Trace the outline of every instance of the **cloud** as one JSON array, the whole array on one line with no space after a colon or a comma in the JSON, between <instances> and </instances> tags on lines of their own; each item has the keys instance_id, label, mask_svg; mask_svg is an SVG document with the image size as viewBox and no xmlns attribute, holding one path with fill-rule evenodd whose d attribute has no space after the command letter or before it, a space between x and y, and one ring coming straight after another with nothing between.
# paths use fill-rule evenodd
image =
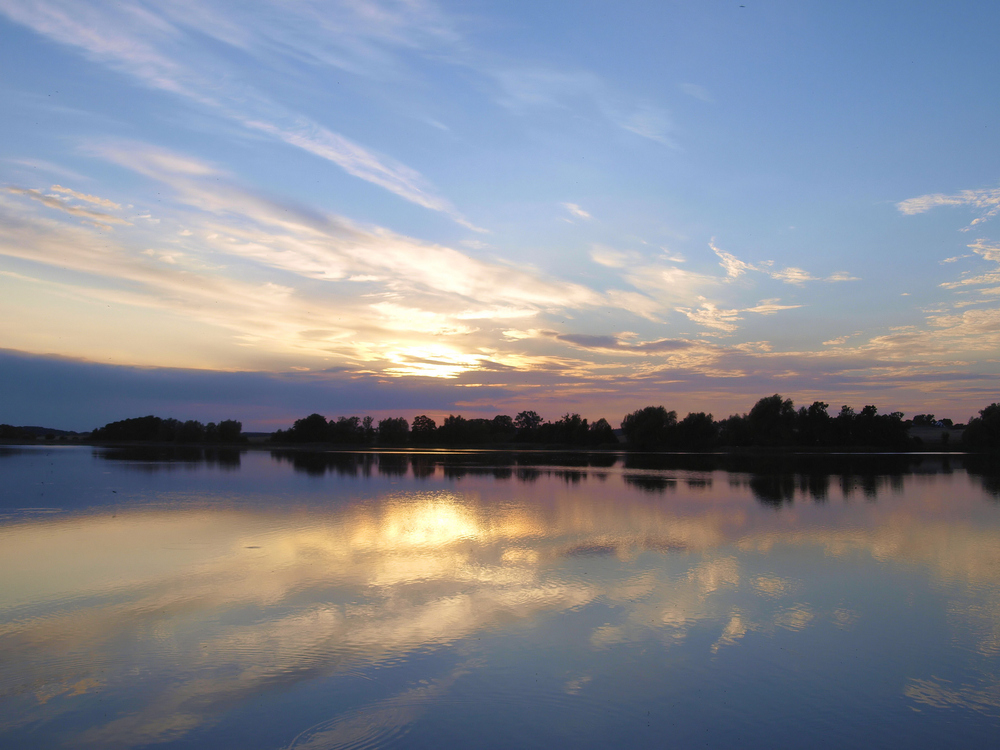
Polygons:
<instances>
[{"instance_id":1,"label":"cloud","mask_svg":"<svg viewBox=\"0 0 1000 750\"><path fill-rule=\"evenodd\" d=\"M736 279L750 270L758 270L755 266L740 260L733 255L720 249L713 242L709 242L709 246L721 260L720 264L726 272L729 279Z\"/></svg>"},{"instance_id":2,"label":"cloud","mask_svg":"<svg viewBox=\"0 0 1000 750\"><path fill-rule=\"evenodd\" d=\"M601 245L594 245L590 253L591 259L597 264L612 268L623 268L630 264L635 262L638 258L637 254L619 251L615 249Z\"/></svg>"},{"instance_id":3,"label":"cloud","mask_svg":"<svg viewBox=\"0 0 1000 750\"><path fill-rule=\"evenodd\" d=\"M823 346L841 346L852 337L860 335L862 331L856 331L856 332L838 337L822 342Z\"/></svg>"},{"instance_id":4,"label":"cloud","mask_svg":"<svg viewBox=\"0 0 1000 750\"><path fill-rule=\"evenodd\" d=\"M586 349L644 354L672 353L701 345L697 342L680 339L663 339L634 343L623 341L621 335L560 334L555 332L548 333L556 340L570 344L578 348Z\"/></svg>"},{"instance_id":5,"label":"cloud","mask_svg":"<svg viewBox=\"0 0 1000 750\"><path fill-rule=\"evenodd\" d=\"M103 224L131 225L128 221L116 216L71 205L64 200L56 196L45 195L35 189L29 189L12 186L7 188L7 192L23 195L48 207L56 209L72 215L84 217Z\"/></svg>"},{"instance_id":6,"label":"cloud","mask_svg":"<svg viewBox=\"0 0 1000 750\"><path fill-rule=\"evenodd\" d=\"M764 315L768 315L785 310L800 308L803 305L781 305L779 299L767 299L759 302L756 306L744 309L744 312L752 312Z\"/></svg>"},{"instance_id":7,"label":"cloud","mask_svg":"<svg viewBox=\"0 0 1000 750\"><path fill-rule=\"evenodd\" d=\"M577 218L588 220L592 218L591 214L586 211L576 204L572 203L562 203L561 205L571 214Z\"/></svg>"},{"instance_id":8,"label":"cloud","mask_svg":"<svg viewBox=\"0 0 1000 750\"><path fill-rule=\"evenodd\" d=\"M986 240L980 239L967 246L976 254L981 256L986 260L1000 264L1000 244L991 244Z\"/></svg>"},{"instance_id":9,"label":"cloud","mask_svg":"<svg viewBox=\"0 0 1000 750\"><path fill-rule=\"evenodd\" d=\"M4 159L9 163L18 165L33 170L41 171L80 181L84 181L88 179L79 173L48 161L40 159L34 159L24 158L22 159Z\"/></svg>"},{"instance_id":10,"label":"cloud","mask_svg":"<svg viewBox=\"0 0 1000 750\"><path fill-rule=\"evenodd\" d=\"M772 270L773 261L763 261L755 265L741 260L731 253L721 250L712 241L708 244L720 259L720 264L726 271L728 279L736 279L750 271L755 271L764 273L774 279L788 283L798 285L808 281L816 281L821 280L809 272L797 267L791 266L778 270ZM836 272L822 280L830 282L854 281L859 279L845 272Z\"/></svg>"},{"instance_id":11,"label":"cloud","mask_svg":"<svg viewBox=\"0 0 1000 750\"><path fill-rule=\"evenodd\" d=\"M692 321L709 328L727 333L733 333L737 328L736 322L744 319L738 314L742 311L738 309L720 309L712 302L702 299L700 306L696 308L679 307L675 309L686 316Z\"/></svg>"},{"instance_id":12,"label":"cloud","mask_svg":"<svg viewBox=\"0 0 1000 750\"><path fill-rule=\"evenodd\" d=\"M689 83L682 83L679 87L684 93L695 98L707 103L714 103L714 99L706 88L697 84Z\"/></svg>"},{"instance_id":13,"label":"cloud","mask_svg":"<svg viewBox=\"0 0 1000 750\"><path fill-rule=\"evenodd\" d=\"M452 248L423 242L376 227L361 227L340 217L276 202L238 187L227 173L192 158L137 144L104 144L92 151L159 182L158 194L181 205L172 232L141 230L114 243L72 226L42 218L17 201L0 202L0 254L90 275L80 286L42 279L33 281L50 294L79 303L104 301L184 316L232 334L230 340L265 358L312 366L310 360L328 358L392 375L498 371L517 362L532 366L519 352L501 351L491 354L476 350L497 345L497 325L548 313L599 307L608 304L607 297L579 284L549 278L528 268L482 261ZM419 354L436 350L436 337L463 338L449 355L452 365L423 366L435 358ZM193 364L194 348L187 353L160 351L161 364ZM65 201L22 190L20 194L67 211ZM178 231L186 232L183 254L163 242ZM96 345L101 351L107 345L80 338L70 346ZM72 213L91 217L97 212L70 207ZM327 329L331 334L318 339L307 332ZM96 323L91 340L102 329Z\"/></svg>"},{"instance_id":14,"label":"cloud","mask_svg":"<svg viewBox=\"0 0 1000 750\"><path fill-rule=\"evenodd\" d=\"M672 148L676 148L676 144L669 135L673 127L670 119L662 109L651 105L644 104L639 106L636 110L626 115L614 118L621 128Z\"/></svg>"},{"instance_id":15,"label":"cloud","mask_svg":"<svg viewBox=\"0 0 1000 750\"><path fill-rule=\"evenodd\" d=\"M983 210L980 216L973 220L963 231L968 231L971 227L986 221L1000 213L1000 187L974 190L963 190L958 193L949 195L940 193L924 195L905 200L897 204L897 210L906 215L912 215L924 213L934 208L942 206L969 206Z\"/></svg>"},{"instance_id":16,"label":"cloud","mask_svg":"<svg viewBox=\"0 0 1000 750\"><path fill-rule=\"evenodd\" d=\"M51 186L52 191L70 196L79 200L113 210L120 210L121 206L111 200L88 194L80 193L74 190L58 185Z\"/></svg>"},{"instance_id":17,"label":"cloud","mask_svg":"<svg viewBox=\"0 0 1000 750\"><path fill-rule=\"evenodd\" d=\"M779 271L768 272L772 278L792 284L801 284L807 281L814 281L818 279L805 270L795 267L787 267Z\"/></svg>"},{"instance_id":18,"label":"cloud","mask_svg":"<svg viewBox=\"0 0 1000 750\"><path fill-rule=\"evenodd\" d=\"M414 44L406 32L412 23L431 17L430 6L397 7L393 13L374 4L341 8L345 13L322 14L308 6L263 6L263 16L275 15L273 27L257 18L242 16L238 10L223 13L191 3L165 4L154 9L128 2L106 7L81 0L68 4L45 0L32 1L2 0L0 8L10 19L60 43L82 49L87 56L153 88L180 96L225 118L334 163L349 174L376 185L424 208L444 213L467 228L482 231L466 219L416 171L332 131L302 115L293 113L260 95L223 56L207 52L208 47L197 45L196 38L205 33L228 45L259 55L294 54L292 50L308 48L329 64L333 58L321 54L320 28L335 36L323 40L328 48L354 33L350 21L362 20L360 36L391 47ZM300 44L276 45L275 41L290 42L280 31L274 39L274 29L293 30ZM331 23L331 18L340 15L343 24ZM430 35L444 35L440 28ZM370 60L374 47L364 57Z\"/></svg>"},{"instance_id":19,"label":"cloud","mask_svg":"<svg viewBox=\"0 0 1000 750\"><path fill-rule=\"evenodd\" d=\"M291 127L280 127L272 123L248 119L243 121L247 127L267 133L283 141L336 164L349 174L377 185L415 204L434 211L445 213L461 225L478 232L487 231L474 225L462 216L449 201L438 195L432 186L416 171L389 157L378 155L340 135L304 118L297 118L297 124Z\"/></svg>"},{"instance_id":20,"label":"cloud","mask_svg":"<svg viewBox=\"0 0 1000 750\"><path fill-rule=\"evenodd\" d=\"M650 103L632 100L613 91L600 77L588 72L568 72L539 67L522 67L492 71L492 76L499 85L502 92L499 100L502 105L520 114L536 109L571 112L602 119L624 130L669 147L677 147L670 135L673 127L667 111Z\"/></svg>"},{"instance_id":21,"label":"cloud","mask_svg":"<svg viewBox=\"0 0 1000 750\"><path fill-rule=\"evenodd\" d=\"M949 282L940 283L939 286L948 289L955 289L968 286L978 286L1000 283L1000 267L994 271ZM992 263L1000 264L1000 244L992 244L985 240L979 239L968 246L975 254ZM961 258L971 256L966 255Z\"/></svg>"}]
</instances>

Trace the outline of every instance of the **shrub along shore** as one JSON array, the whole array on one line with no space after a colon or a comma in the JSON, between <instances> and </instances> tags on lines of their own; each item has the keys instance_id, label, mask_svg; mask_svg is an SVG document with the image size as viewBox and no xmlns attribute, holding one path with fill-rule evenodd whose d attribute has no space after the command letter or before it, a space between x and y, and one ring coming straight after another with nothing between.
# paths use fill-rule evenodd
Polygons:
<instances>
[{"instance_id":1,"label":"shrub along shore","mask_svg":"<svg viewBox=\"0 0 1000 750\"><path fill-rule=\"evenodd\" d=\"M835 416L829 412L829 404L819 401L796 410L791 400L776 394L759 399L749 412L715 420L711 413L690 413L682 419L662 406L647 406L625 416L618 431L604 418L591 422L575 413L547 422L534 411L523 411L514 416L498 415L490 419L448 415L440 425L424 414L410 422L401 416L375 420L372 416L329 419L316 413L295 421L290 428L259 436L270 446L334 446L344 448L382 447L620 449L651 451L804 450L808 451L867 450L909 451L932 447L984 451L1000 449L1000 402L986 407L964 427L923 413L905 421L903 412L880 414L873 404L856 411L845 404ZM84 435L63 432L59 437L95 443L130 443L246 445L249 441L237 419L205 424L192 420L182 421L151 416L115 421ZM53 434L39 435L40 428L20 428L0 424L0 440L11 441L58 437ZM961 429L961 437L953 443L949 437ZM925 440L913 432L918 432L934 440Z\"/></svg>"}]
</instances>

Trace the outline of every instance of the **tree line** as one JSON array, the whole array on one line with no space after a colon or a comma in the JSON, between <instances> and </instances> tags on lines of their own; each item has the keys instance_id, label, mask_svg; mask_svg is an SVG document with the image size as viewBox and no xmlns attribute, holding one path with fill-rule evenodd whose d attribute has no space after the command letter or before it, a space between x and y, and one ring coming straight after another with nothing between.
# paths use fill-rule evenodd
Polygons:
<instances>
[{"instance_id":1,"label":"tree line","mask_svg":"<svg viewBox=\"0 0 1000 750\"><path fill-rule=\"evenodd\" d=\"M932 414L918 414L911 420L904 420L902 411L880 415L875 405L866 405L859 412L845 404L836 415L829 413L829 403L817 401L796 410L791 399L775 394L760 399L748 413L715 421L710 413L691 413L678 422L677 413L660 406L650 406L627 415L622 424L623 435L629 447L638 450L663 450L696 451L751 447L817 449L846 448L879 448L897 450L921 448L921 439L909 436L912 425L948 428L955 426L950 419L936 420ZM1000 403L994 403L979 412L964 429L961 440L963 448L976 451L1000 449ZM942 444L947 446L949 433L942 433Z\"/></svg>"},{"instance_id":2,"label":"tree line","mask_svg":"<svg viewBox=\"0 0 1000 750\"><path fill-rule=\"evenodd\" d=\"M206 424L193 420L183 421L149 415L144 417L134 418L113 422L92 431L90 439L114 442L151 442L188 444L197 443L233 443L246 442L246 437L242 435L242 423L236 420L225 420L218 423L210 422Z\"/></svg>"},{"instance_id":3,"label":"tree line","mask_svg":"<svg viewBox=\"0 0 1000 750\"><path fill-rule=\"evenodd\" d=\"M873 447L899 450L914 447L908 434L910 423L904 421L902 412L880 414L874 405L867 405L859 412L845 405L835 417L828 412L829 404L819 401L796 410L791 400L776 394L760 399L748 413L715 421L710 413L690 413L682 420L678 421L676 412L661 407L647 407L627 415L622 425L626 442L636 449L709 450L720 448L777 447L818 448L849 447Z\"/></svg>"},{"instance_id":4,"label":"tree line","mask_svg":"<svg viewBox=\"0 0 1000 750\"><path fill-rule=\"evenodd\" d=\"M425 415L414 417L412 424L402 417L381 419L376 425L373 417L342 417L331 421L316 413L295 421L290 429L275 431L270 441L277 443L327 443L345 445L364 445L375 444L391 446L411 445L422 446L439 445L453 447L523 443L535 445L556 445L574 447L617 447L619 442L611 425L603 418L592 423L578 414L567 414L554 422L544 421L535 411L522 411L515 416L499 415L492 418L466 418L460 415L449 415L438 425L434 419Z\"/></svg>"},{"instance_id":5,"label":"tree line","mask_svg":"<svg viewBox=\"0 0 1000 750\"><path fill-rule=\"evenodd\" d=\"M776 394L759 399L749 412L717 420L709 412L688 413L683 419L663 406L648 406L627 414L621 423L620 437L605 418L591 422L572 412L554 421L545 421L536 411L520 411L516 416L498 415L490 419L449 415L440 423L423 414L410 421L403 417L376 418L352 416L329 420L318 413L296 420L290 428L272 433L272 444L329 444L345 446L524 446L584 448L620 448L623 441L630 450L707 451L740 448L782 448L823 449L859 447L904 450L921 447L919 441L908 434L911 426L953 427L951 420L937 420L930 414L919 414L906 421L900 411L881 415L873 404L856 411L845 404L836 415L829 412L829 404L820 401L795 409L792 400ZM91 432L91 440L114 442L191 443L233 444L248 441L238 420L215 422L182 421L150 415L110 423ZM968 450L1000 450L1000 403L992 403L970 420L962 435L962 447ZM28 428L0 425L0 439L34 439Z\"/></svg>"},{"instance_id":6,"label":"tree line","mask_svg":"<svg viewBox=\"0 0 1000 750\"><path fill-rule=\"evenodd\" d=\"M296 421L289 429L276 431L270 440L276 443L324 443L344 445L427 446L435 445L452 447L525 444L539 446L610 448L625 446L632 450L701 451L740 448L786 448L819 449L866 447L899 450L920 448L920 440L909 435L911 425L953 427L951 420L935 420L933 415L922 414L905 421L903 412L880 413L875 405L867 405L858 411L845 404L836 415L830 413L828 403L818 401L796 409L792 400L777 394L759 399L749 412L715 420L711 413L693 412L679 420L677 413L662 406L649 406L627 414L621 424L621 440L604 417L590 424L578 414L567 414L555 421L545 421L534 411L484 418L467 419L459 415L448 415L440 425L427 415L416 416L410 424L403 416L376 421L371 417L343 417L329 420L317 413ZM971 420L963 436L963 447L974 450L1000 448L1000 404L992 404Z\"/></svg>"}]
</instances>

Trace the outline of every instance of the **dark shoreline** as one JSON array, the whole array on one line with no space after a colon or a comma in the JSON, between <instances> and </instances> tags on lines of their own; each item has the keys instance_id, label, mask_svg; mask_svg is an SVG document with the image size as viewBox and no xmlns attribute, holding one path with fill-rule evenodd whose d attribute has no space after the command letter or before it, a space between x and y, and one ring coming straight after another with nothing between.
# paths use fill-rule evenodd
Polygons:
<instances>
[{"instance_id":1,"label":"dark shoreline","mask_svg":"<svg viewBox=\"0 0 1000 750\"><path fill-rule=\"evenodd\" d=\"M725 456L745 457L874 455L872 456L932 456L997 455L997 451L965 449L959 446L928 449L917 447L910 450L890 450L875 446L836 446L813 448L799 446L777 447L738 447L705 451L651 450L630 449L623 445L618 447L589 447L550 445L540 446L528 443L472 446L429 445L425 446L359 445L345 445L325 443L274 443L263 441L254 441L230 443L195 443L120 441L93 441L84 439L50 440L36 440L32 441L0 439L0 446L19 447L87 446L108 448L209 449L297 452L440 454L455 453L501 454L506 453L559 454L610 454L640 456Z\"/></svg>"}]
</instances>

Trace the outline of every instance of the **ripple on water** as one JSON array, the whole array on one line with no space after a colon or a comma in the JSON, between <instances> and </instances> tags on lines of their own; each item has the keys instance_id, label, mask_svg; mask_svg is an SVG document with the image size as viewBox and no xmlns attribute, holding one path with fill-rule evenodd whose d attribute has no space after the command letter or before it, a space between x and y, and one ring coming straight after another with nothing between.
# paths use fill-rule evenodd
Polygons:
<instances>
[{"instance_id":1,"label":"ripple on water","mask_svg":"<svg viewBox=\"0 0 1000 750\"><path fill-rule=\"evenodd\" d=\"M389 698L358 707L305 729L284 750L360 750L368 748L388 748L402 746L407 740L414 725L431 706L438 713L443 710L451 716L452 726L461 717L478 724L480 717L474 708L488 706L491 714L524 717L525 708L530 706L532 711L548 717L564 717L571 713L577 716L600 716L601 723L622 726L638 720L646 711L625 701L609 699L607 692L587 690L590 677L583 676L556 683L546 680L544 684L527 684L523 681L502 686L481 682L476 685L473 694L449 695L455 682L468 672L461 668L443 679L423 683Z\"/></svg>"}]
</instances>

